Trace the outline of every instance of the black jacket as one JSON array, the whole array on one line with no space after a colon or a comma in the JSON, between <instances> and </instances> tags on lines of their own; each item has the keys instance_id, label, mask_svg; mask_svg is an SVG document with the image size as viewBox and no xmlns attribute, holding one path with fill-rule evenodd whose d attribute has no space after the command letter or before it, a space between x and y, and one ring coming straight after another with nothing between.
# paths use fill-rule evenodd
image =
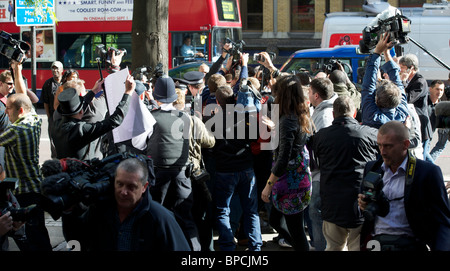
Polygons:
<instances>
[{"instance_id":1,"label":"black jacket","mask_svg":"<svg viewBox=\"0 0 450 271\"><path fill-rule=\"evenodd\" d=\"M429 246L431 251L450 251L450 209L448 196L445 187L441 170L439 167L431 163L416 158L416 165L413 177L411 182L405 181L404 201L406 216L409 224L415 236L423 243ZM361 233L361 249L366 247L365 242L369 240L368 235L371 235L374 223L366 220ZM372 168L376 161L372 161L367 164L365 172ZM381 161L377 161L377 164L381 165Z\"/></svg>"},{"instance_id":2,"label":"black jacket","mask_svg":"<svg viewBox=\"0 0 450 271\"><path fill-rule=\"evenodd\" d=\"M141 201L134 211L136 217L132 228L131 241L131 251L190 251L189 245L172 212L168 210L152 199L148 189L146 190ZM64 220L65 230L71 239L80 241L82 251L114 251L117 247L117 240L119 232L118 227L118 218L115 200L111 200L95 204L90 206L87 211L80 216L65 215Z\"/></svg>"},{"instance_id":3,"label":"black jacket","mask_svg":"<svg viewBox=\"0 0 450 271\"><path fill-rule=\"evenodd\" d=\"M86 123L85 121L76 119L69 116L65 116L60 119L55 121L52 131L52 135L57 153L57 158L60 159L68 157L80 159L83 159L91 142L117 127L121 124L128 111L130 95L124 94L116 109L112 115L99 122L91 123Z\"/></svg>"},{"instance_id":4,"label":"black jacket","mask_svg":"<svg viewBox=\"0 0 450 271\"><path fill-rule=\"evenodd\" d=\"M279 129L278 146L274 152L275 159L275 163L272 168L272 172L275 176L279 177L283 175L286 171L289 161L296 158L303 148L306 143L307 139L307 134L301 131L301 128L299 122L298 117L294 115L289 115L287 116L281 116L279 122Z\"/></svg>"},{"instance_id":5,"label":"black jacket","mask_svg":"<svg viewBox=\"0 0 450 271\"><path fill-rule=\"evenodd\" d=\"M216 138L216 142L212 154L216 161L216 172L236 172L245 170L253 167L253 156L251 150L251 142L256 142L258 133L256 114L231 112L227 112L224 109L223 118L221 121L219 115L212 116L217 122L222 121L222 127L216 126L215 123L212 127L212 131ZM211 118L206 122L206 124L213 119ZM254 133L250 133L251 129ZM231 123L235 125L230 125Z\"/></svg>"},{"instance_id":6,"label":"black jacket","mask_svg":"<svg viewBox=\"0 0 450 271\"><path fill-rule=\"evenodd\" d=\"M314 153L317 158L320 171L320 192L322 204L322 219L345 228L354 228L362 224L362 218L358 210L355 208L358 196L359 188L362 180L364 167L367 162L376 159L378 149L376 141L377 137L377 129L367 126L359 124L355 119L348 117L339 117L334 120L331 126L322 129L313 136L313 149Z\"/></svg>"},{"instance_id":7,"label":"black jacket","mask_svg":"<svg viewBox=\"0 0 450 271\"><path fill-rule=\"evenodd\" d=\"M419 117L421 125L422 141L424 141L432 138L432 130L430 120L428 114L428 93L429 91L427 82L425 78L420 74L416 73L405 89L407 95L407 99L408 103L413 104Z\"/></svg>"}]
</instances>

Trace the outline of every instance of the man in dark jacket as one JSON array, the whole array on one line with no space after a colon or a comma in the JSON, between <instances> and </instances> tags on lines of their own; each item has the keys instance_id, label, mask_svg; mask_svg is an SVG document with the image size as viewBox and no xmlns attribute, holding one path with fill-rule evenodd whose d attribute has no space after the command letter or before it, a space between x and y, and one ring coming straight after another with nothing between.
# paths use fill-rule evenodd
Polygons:
<instances>
[{"instance_id":1,"label":"man in dark jacket","mask_svg":"<svg viewBox=\"0 0 450 271\"><path fill-rule=\"evenodd\" d=\"M434 162L430 155L430 143L432 136L432 129L428 113L428 85L426 79L417 71L419 70L418 65L419 65L417 56L413 54L408 54L399 59L400 72L402 80L404 81L408 104L413 104L419 117L421 125L421 131L422 143L424 151L424 161Z\"/></svg>"},{"instance_id":2,"label":"man in dark jacket","mask_svg":"<svg viewBox=\"0 0 450 271\"><path fill-rule=\"evenodd\" d=\"M92 205L88 209L81 217L72 217L70 220L66 219L66 231L70 233L72 238L79 241L82 250L106 251L190 251L189 245L172 212L152 200L148 188L148 173L146 165L136 158L130 158L119 163L116 169L114 185L114 200L102 202Z\"/></svg>"},{"instance_id":3,"label":"man in dark jacket","mask_svg":"<svg viewBox=\"0 0 450 271\"><path fill-rule=\"evenodd\" d=\"M73 158L82 159L88 149L91 142L117 127L121 124L128 111L130 97L135 88L136 84L130 75L125 82L125 92L122 98L113 114L101 121L93 123L87 123L82 120L84 112L83 107L84 100L77 92L74 88L65 89L58 97L60 103L57 110L61 113L63 117L55 122L53 127L52 134L57 154L57 158L60 159L69 157Z\"/></svg>"},{"instance_id":4,"label":"man in dark jacket","mask_svg":"<svg viewBox=\"0 0 450 271\"><path fill-rule=\"evenodd\" d=\"M361 210L367 212L369 204L376 204L378 210L371 208L374 220L365 219L361 235L361 249L369 247L364 243L371 239L379 242L381 250L400 251L425 251L428 246L431 251L450 251L450 208L441 170L438 166L415 158L408 150L410 142L408 130L401 122L391 121L380 127L377 137L377 141L382 159L367 163L364 174L366 177L369 172L379 174L383 184L382 193L375 192L379 195L385 194L385 200L368 201L364 192L358 195L358 204Z\"/></svg>"},{"instance_id":5,"label":"man in dark jacket","mask_svg":"<svg viewBox=\"0 0 450 271\"><path fill-rule=\"evenodd\" d=\"M313 148L317 158L320 171L320 194L322 201L323 232L327 242L326 251L343 250L346 242L350 251L359 251L359 239L362 222L362 218L355 206L365 164L369 161L376 159L377 149L376 139L377 129L360 124L354 119L357 111L352 99L347 94L337 98L333 104L333 110L334 120L331 126L322 129L313 136Z\"/></svg>"},{"instance_id":6,"label":"man in dark jacket","mask_svg":"<svg viewBox=\"0 0 450 271\"><path fill-rule=\"evenodd\" d=\"M233 208L232 198L235 193L239 196L241 209L243 212L243 227L244 231L248 236L248 248L252 251L261 251L262 241L258 209L258 199L255 176L253 168L253 159L250 144L250 130L257 127L251 127L253 121L249 118L256 116L256 111L253 116L247 112L238 112L229 109L234 109L234 99L233 90L228 86L219 86L216 92L216 98L222 110L222 115L216 114L217 124L214 128L214 133L216 137L216 144L213 149L213 154L216 161L216 170L215 193L217 216L216 223L219 234L218 244L222 251L233 251L236 246L234 240L234 236L231 224L233 219L230 215L230 210L236 212L239 208ZM245 55L243 65L246 71L246 61L249 55ZM246 74L243 78L248 78ZM244 96L248 95L246 92Z\"/></svg>"}]
</instances>

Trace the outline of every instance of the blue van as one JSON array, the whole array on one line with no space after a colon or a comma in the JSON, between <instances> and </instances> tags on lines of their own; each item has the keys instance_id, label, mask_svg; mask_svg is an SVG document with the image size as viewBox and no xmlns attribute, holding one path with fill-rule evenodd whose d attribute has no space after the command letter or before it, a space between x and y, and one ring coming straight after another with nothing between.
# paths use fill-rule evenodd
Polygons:
<instances>
[{"instance_id":1,"label":"blue van","mask_svg":"<svg viewBox=\"0 0 450 271\"><path fill-rule=\"evenodd\" d=\"M280 69L282 72L297 73L302 70L307 70L313 76L317 74L318 72L323 71L324 66L328 64L332 58L341 62L350 79L357 84L361 84L361 73L358 78L358 68L364 68L366 60L369 54L364 54L359 51L359 45L344 45L342 46L337 46L333 48L328 48L306 49L297 51L290 56L290 57Z\"/></svg>"}]
</instances>

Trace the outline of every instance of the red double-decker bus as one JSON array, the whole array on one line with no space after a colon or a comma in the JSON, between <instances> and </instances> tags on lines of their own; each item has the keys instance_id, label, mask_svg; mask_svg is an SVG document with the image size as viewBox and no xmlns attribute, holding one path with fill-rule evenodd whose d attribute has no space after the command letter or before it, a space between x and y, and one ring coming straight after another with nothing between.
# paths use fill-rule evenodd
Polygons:
<instances>
[{"instance_id":1,"label":"red double-decker bus","mask_svg":"<svg viewBox=\"0 0 450 271\"><path fill-rule=\"evenodd\" d=\"M70 68L76 69L79 73L81 78L86 81L86 87L90 88L99 77L96 59L98 55L95 51L97 45L103 44L107 47L124 48L128 51L122 63L131 67L132 52L131 47L131 39L133 0L72 0L70 1L55 1L56 15L59 21L57 25L53 27L36 28L37 33L41 33L44 53L37 58L36 92L39 96L44 81L52 76L50 68L52 62L57 59L63 63L65 69ZM199 60L214 61L220 56L223 42L226 37L236 41L242 39L241 21L238 0L169 0L169 61L168 65L169 69L186 61L180 51L184 38L189 35L194 50L203 53L204 57ZM9 0L0 0L0 30L13 34L13 38L20 40L25 40L27 29L16 26L14 19L7 10ZM31 79L30 60L24 63L23 75L27 78L29 87L31 86ZM8 61L5 56L0 56L0 69L8 69ZM6 11L2 12L3 7Z\"/></svg>"}]
</instances>

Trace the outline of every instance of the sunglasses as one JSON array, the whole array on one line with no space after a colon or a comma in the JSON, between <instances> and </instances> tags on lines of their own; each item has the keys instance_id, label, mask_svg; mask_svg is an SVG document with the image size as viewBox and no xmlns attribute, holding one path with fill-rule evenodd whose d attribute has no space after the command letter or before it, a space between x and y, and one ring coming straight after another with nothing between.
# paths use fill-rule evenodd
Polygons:
<instances>
[{"instance_id":1,"label":"sunglasses","mask_svg":"<svg viewBox=\"0 0 450 271\"><path fill-rule=\"evenodd\" d=\"M2 83L6 84L10 86L14 85L14 83L12 82L4 82Z\"/></svg>"}]
</instances>

